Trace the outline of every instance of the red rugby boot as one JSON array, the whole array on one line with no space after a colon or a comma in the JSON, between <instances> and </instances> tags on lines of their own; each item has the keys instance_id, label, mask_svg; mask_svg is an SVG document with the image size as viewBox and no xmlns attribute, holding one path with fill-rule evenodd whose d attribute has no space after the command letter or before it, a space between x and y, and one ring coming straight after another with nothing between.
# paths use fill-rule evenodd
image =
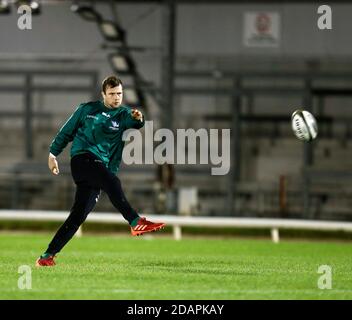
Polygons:
<instances>
[{"instance_id":1,"label":"red rugby boot","mask_svg":"<svg viewBox=\"0 0 352 320\"><path fill-rule=\"evenodd\" d=\"M154 223L150 221L149 221L145 219L147 218L143 217L139 219L136 226L135 227L131 227L131 232L132 236L138 236L148 232L151 232L156 231L162 229L165 225L165 223Z\"/></svg>"},{"instance_id":2,"label":"red rugby boot","mask_svg":"<svg viewBox=\"0 0 352 320\"><path fill-rule=\"evenodd\" d=\"M52 267L50 266L55 266L55 264L56 264L54 260L55 256L53 255L49 255L49 256L45 258L41 256L36 260L36 267L40 267L47 266Z\"/></svg>"}]
</instances>

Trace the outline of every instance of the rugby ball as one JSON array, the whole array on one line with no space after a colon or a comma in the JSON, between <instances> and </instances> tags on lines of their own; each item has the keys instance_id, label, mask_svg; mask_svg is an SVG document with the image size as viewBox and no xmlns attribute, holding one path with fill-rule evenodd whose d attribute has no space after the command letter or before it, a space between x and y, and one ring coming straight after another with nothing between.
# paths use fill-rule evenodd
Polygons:
<instances>
[{"instance_id":1,"label":"rugby ball","mask_svg":"<svg viewBox=\"0 0 352 320\"><path fill-rule=\"evenodd\" d=\"M293 131L296 137L301 140L306 141L311 141L315 139L317 137L318 133L318 128L316 120L312 114L305 110L299 109L295 111L294 111L291 118L292 128Z\"/></svg>"}]
</instances>

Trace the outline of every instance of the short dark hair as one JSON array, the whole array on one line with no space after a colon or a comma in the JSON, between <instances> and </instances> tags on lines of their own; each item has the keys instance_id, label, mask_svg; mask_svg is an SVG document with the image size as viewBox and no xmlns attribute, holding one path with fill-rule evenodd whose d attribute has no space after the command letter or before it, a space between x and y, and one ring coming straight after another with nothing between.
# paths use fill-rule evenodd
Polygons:
<instances>
[{"instance_id":1,"label":"short dark hair","mask_svg":"<svg viewBox=\"0 0 352 320\"><path fill-rule=\"evenodd\" d=\"M109 76L105 78L102 83L102 90L105 94L106 93L106 89L111 88L118 87L116 86L122 85L122 83L121 79L120 79L115 76Z\"/></svg>"}]
</instances>

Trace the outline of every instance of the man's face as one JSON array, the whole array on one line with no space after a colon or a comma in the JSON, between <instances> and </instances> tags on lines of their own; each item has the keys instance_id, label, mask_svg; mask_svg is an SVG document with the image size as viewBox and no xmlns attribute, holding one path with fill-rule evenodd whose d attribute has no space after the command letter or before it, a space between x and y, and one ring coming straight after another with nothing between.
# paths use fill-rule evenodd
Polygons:
<instances>
[{"instance_id":1,"label":"man's face","mask_svg":"<svg viewBox=\"0 0 352 320\"><path fill-rule=\"evenodd\" d=\"M109 107L113 108L117 108L121 105L123 96L123 92L122 85L119 85L119 86L107 88L106 89L105 94L103 91L102 94L104 100L104 104Z\"/></svg>"}]
</instances>

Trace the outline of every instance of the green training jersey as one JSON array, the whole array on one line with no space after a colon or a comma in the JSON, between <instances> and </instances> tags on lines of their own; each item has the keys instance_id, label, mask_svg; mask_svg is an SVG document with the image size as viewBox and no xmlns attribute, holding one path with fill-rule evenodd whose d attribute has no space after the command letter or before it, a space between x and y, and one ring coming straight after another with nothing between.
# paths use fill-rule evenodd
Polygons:
<instances>
[{"instance_id":1,"label":"green training jersey","mask_svg":"<svg viewBox=\"0 0 352 320\"><path fill-rule=\"evenodd\" d=\"M124 145L122 138L123 132L128 129L133 128L138 129L144 126L144 115L142 121L134 119L131 114L132 109L122 105L117 108L111 109L106 107L103 102L98 101L80 104L75 111L62 127L50 145L50 152L55 156L59 155L69 142L73 141L71 149L71 157L80 154L88 152L92 153L102 160L106 167L116 174L119 168L122 157L122 153Z\"/></svg>"}]
</instances>

